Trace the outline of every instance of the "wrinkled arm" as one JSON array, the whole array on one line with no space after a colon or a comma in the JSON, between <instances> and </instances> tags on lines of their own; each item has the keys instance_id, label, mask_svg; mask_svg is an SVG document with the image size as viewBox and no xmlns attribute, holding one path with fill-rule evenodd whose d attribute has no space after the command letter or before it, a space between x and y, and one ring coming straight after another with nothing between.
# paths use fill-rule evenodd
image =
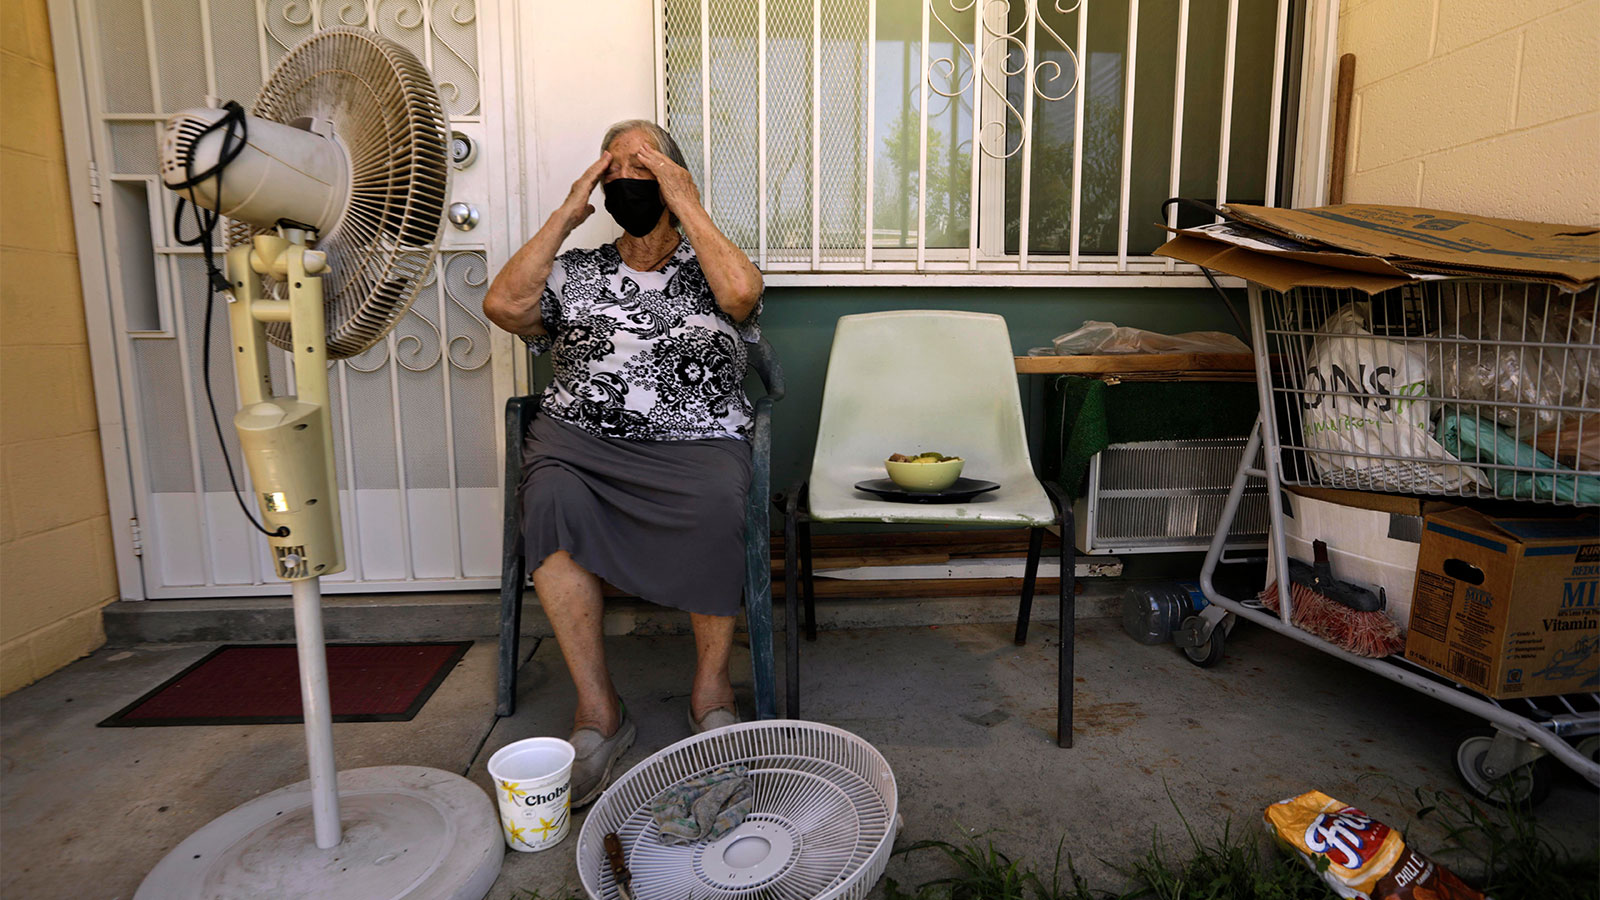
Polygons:
<instances>
[{"instance_id":1,"label":"wrinkled arm","mask_svg":"<svg viewBox=\"0 0 1600 900\"><path fill-rule=\"evenodd\" d=\"M610 162L610 153L602 153L599 159L588 168L573 185L566 199L537 232L498 273L485 296L482 308L490 321L508 332L527 337L546 336L541 313L541 298L561 245L573 231L594 213L595 207L587 201Z\"/></svg>"},{"instance_id":2,"label":"wrinkled arm","mask_svg":"<svg viewBox=\"0 0 1600 900\"><path fill-rule=\"evenodd\" d=\"M708 213L697 203L678 215L685 234L692 245L718 306L737 323L743 323L756 308L764 290L762 275L746 254L731 242L712 222Z\"/></svg>"},{"instance_id":3,"label":"wrinkled arm","mask_svg":"<svg viewBox=\"0 0 1600 900\"><path fill-rule=\"evenodd\" d=\"M655 148L645 147L638 152L638 159L657 176L664 202L677 218L697 257L718 306L737 323L743 323L755 309L762 295L763 283L761 274L745 253L733 244L715 225L701 203L698 190L688 172Z\"/></svg>"},{"instance_id":4,"label":"wrinkled arm","mask_svg":"<svg viewBox=\"0 0 1600 900\"><path fill-rule=\"evenodd\" d=\"M541 297L552 270L557 251L572 229L560 221L561 213L558 209L531 240L524 245L499 272L487 292L483 304L484 311L489 320L504 330L520 336L537 337L547 334L541 315Z\"/></svg>"}]
</instances>

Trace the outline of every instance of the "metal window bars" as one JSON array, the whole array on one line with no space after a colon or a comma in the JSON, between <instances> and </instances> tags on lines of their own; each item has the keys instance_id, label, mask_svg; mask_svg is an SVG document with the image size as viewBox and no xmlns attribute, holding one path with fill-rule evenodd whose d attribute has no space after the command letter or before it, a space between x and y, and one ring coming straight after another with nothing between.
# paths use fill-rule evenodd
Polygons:
<instances>
[{"instance_id":1,"label":"metal window bars","mask_svg":"<svg viewBox=\"0 0 1600 900\"><path fill-rule=\"evenodd\" d=\"M1161 233L1141 215L1166 196L1215 190L1216 203L1244 195L1277 203L1289 0L1232 0L1214 9L1181 1L1176 12L1084 0L657 0L657 115L683 146L710 213L765 272L874 272L1192 275L1195 267L1148 255ZM898 242L885 235L885 220L899 216Z\"/></svg>"},{"instance_id":2,"label":"metal window bars","mask_svg":"<svg viewBox=\"0 0 1600 900\"><path fill-rule=\"evenodd\" d=\"M1266 290L1252 283L1249 294L1262 415L1241 461L1201 575L1202 590L1212 605L1185 625L1199 649L1243 618L1484 719L1496 727L1492 738L1468 738L1456 752L1458 769L1476 791L1483 787L1462 769L1464 755L1475 755L1480 776L1520 773L1547 753L1600 786L1600 692L1496 701L1398 656L1378 660L1354 655L1291 624L1293 601L1281 591L1279 615L1221 594L1212 581L1249 478L1266 480L1275 570L1267 579L1289 584L1281 485L1306 485L1452 497L1490 498L1579 507L1600 507L1600 345L1596 332L1597 289L1574 294L1536 283L1436 279L1374 295L1331 289Z\"/></svg>"}]
</instances>

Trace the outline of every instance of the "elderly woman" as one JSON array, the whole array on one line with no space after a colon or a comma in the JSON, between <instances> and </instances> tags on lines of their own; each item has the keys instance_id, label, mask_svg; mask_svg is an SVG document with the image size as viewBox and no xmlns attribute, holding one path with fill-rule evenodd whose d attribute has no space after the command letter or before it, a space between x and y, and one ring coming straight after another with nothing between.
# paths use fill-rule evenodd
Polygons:
<instances>
[{"instance_id":1,"label":"elderly woman","mask_svg":"<svg viewBox=\"0 0 1600 900\"><path fill-rule=\"evenodd\" d=\"M602 640L602 579L638 597L689 612L699 654L687 715L695 733L739 721L727 667L744 578L743 533L751 460L746 434L752 412L742 389L748 342L759 341L757 320L763 287L760 271L712 224L673 137L651 122L632 119L607 130L601 153L534 237L498 273L483 304L490 321L523 338L535 352L553 351L554 376L524 443L522 533L537 595L552 624L578 693L574 727L573 806L583 806L598 797L637 732L607 670ZM588 199L597 185L603 187L606 209L626 232L613 243L556 253L568 236L596 210Z\"/></svg>"}]
</instances>

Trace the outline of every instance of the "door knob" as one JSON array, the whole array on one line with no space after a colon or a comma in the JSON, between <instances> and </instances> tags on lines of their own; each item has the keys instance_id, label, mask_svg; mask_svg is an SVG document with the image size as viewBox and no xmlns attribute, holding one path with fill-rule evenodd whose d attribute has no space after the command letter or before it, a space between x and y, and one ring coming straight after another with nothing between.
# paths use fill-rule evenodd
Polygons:
<instances>
[{"instance_id":1,"label":"door knob","mask_svg":"<svg viewBox=\"0 0 1600 900\"><path fill-rule=\"evenodd\" d=\"M448 220L461 231L469 231L476 227L480 220L480 213L475 205L463 202L455 202L449 206L447 214Z\"/></svg>"}]
</instances>

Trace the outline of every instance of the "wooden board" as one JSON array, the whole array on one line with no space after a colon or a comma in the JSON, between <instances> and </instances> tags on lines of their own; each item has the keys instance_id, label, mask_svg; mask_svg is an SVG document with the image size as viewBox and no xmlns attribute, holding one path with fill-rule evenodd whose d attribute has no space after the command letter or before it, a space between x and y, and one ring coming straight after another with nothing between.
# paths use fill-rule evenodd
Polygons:
<instances>
[{"instance_id":1,"label":"wooden board","mask_svg":"<svg viewBox=\"0 0 1600 900\"><path fill-rule=\"evenodd\" d=\"M826 598L981 597L1020 595L1022 579L1002 577L848 580L826 578L826 569L947 563L963 559L1024 558L1028 547L1027 529L988 529L980 531L863 533L815 535L813 539L816 596ZM781 599L785 591L783 538L780 532L772 535L774 596ZM1079 557L1077 561L1078 589L1082 591L1082 579L1105 573L1091 570L1115 559L1104 557ZM1035 596L1052 599L1058 589L1058 578L1039 577ZM1056 533L1046 532L1042 557L1055 560L1060 541ZM608 584L602 584L605 597L630 596Z\"/></svg>"},{"instance_id":2,"label":"wooden board","mask_svg":"<svg viewBox=\"0 0 1600 900\"><path fill-rule=\"evenodd\" d=\"M1020 528L1002 528L967 531L929 531L821 534L813 536L813 554L819 557L828 554L852 556L904 553L942 553L952 556L970 556L1027 549L1029 530ZM781 558L784 546L782 531L775 531L771 540L774 556ZM1045 543L1046 548L1057 546L1055 537L1047 537Z\"/></svg>"},{"instance_id":3,"label":"wooden board","mask_svg":"<svg viewBox=\"0 0 1600 900\"><path fill-rule=\"evenodd\" d=\"M816 598L887 598L1020 596L1023 582L1022 578L981 578L965 579L858 581L836 580L819 578L814 581ZM1044 602L1041 598L1054 598L1059 590L1059 578L1041 578L1036 579L1036 602ZM785 594L785 583L780 580L773 583L773 597L780 600Z\"/></svg>"},{"instance_id":4,"label":"wooden board","mask_svg":"<svg viewBox=\"0 0 1600 900\"><path fill-rule=\"evenodd\" d=\"M815 596L821 598L876 598L1021 596L1022 578L982 578L964 579L859 581L816 578L815 583ZM1053 598L1059 590L1059 578L1040 578L1036 582L1036 599L1043 597ZM626 598L634 596L605 583L603 587L603 596L613 598ZM773 597L780 600L785 594L785 581L781 578L773 580Z\"/></svg>"},{"instance_id":5,"label":"wooden board","mask_svg":"<svg viewBox=\"0 0 1600 900\"><path fill-rule=\"evenodd\" d=\"M1255 360L1251 353L1180 353L1176 354L1146 354L1015 357L1016 372L1024 374L1116 375L1136 373L1167 373L1191 375L1192 379L1209 372L1246 373L1253 379L1255 371Z\"/></svg>"}]
</instances>

